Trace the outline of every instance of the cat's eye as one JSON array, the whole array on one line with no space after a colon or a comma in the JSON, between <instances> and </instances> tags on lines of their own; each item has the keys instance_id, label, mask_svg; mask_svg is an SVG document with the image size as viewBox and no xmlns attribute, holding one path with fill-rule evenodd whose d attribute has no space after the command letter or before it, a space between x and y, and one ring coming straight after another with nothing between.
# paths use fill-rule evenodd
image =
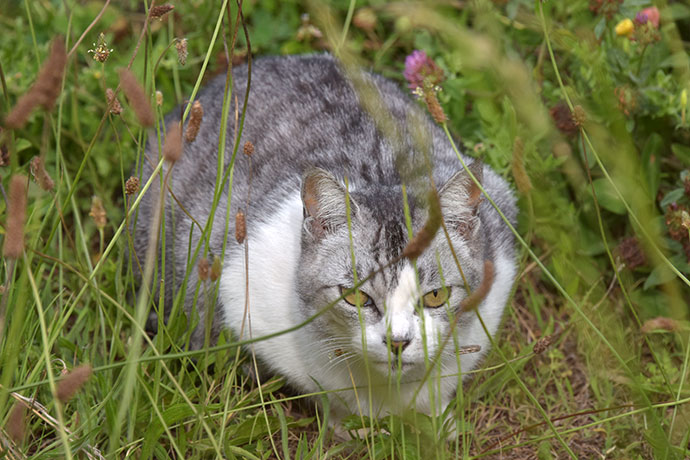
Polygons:
<instances>
[{"instance_id":1,"label":"cat's eye","mask_svg":"<svg viewBox=\"0 0 690 460\"><path fill-rule=\"evenodd\" d=\"M360 290L355 290L343 296L344 300L349 304L355 306L370 306L373 302L367 294ZM341 294L345 293L346 289L341 287Z\"/></svg>"},{"instance_id":2,"label":"cat's eye","mask_svg":"<svg viewBox=\"0 0 690 460\"><path fill-rule=\"evenodd\" d=\"M450 288L441 288L430 291L423 296L423 300L425 307L432 308L436 308L444 305L447 301L450 295Z\"/></svg>"}]
</instances>

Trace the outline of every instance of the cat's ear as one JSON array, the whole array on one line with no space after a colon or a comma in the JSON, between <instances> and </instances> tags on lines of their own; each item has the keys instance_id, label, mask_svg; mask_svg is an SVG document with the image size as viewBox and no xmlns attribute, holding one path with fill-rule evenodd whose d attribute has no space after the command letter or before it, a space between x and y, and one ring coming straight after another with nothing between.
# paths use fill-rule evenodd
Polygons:
<instances>
[{"instance_id":1,"label":"cat's ear","mask_svg":"<svg viewBox=\"0 0 690 460\"><path fill-rule=\"evenodd\" d=\"M319 168L314 168L307 171L303 176L301 194L305 221L304 226L312 235L320 237L342 225L347 223L347 209L346 204L347 194L345 189L331 173ZM351 213L354 214L355 206L351 206Z\"/></svg>"},{"instance_id":2,"label":"cat's ear","mask_svg":"<svg viewBox=\"0 0 690 460\"><path fill-rule=\"evenodd\" d=\"M480 223L477 211L483 197L480 189L464 168L463 168L448 180L443 186L439 192L442 213L449 229L453 229L465 238L471 238L476 236ZM467 167L481 185L483 179L483 163L475 161Z\"/></svg>"}]
</instances>

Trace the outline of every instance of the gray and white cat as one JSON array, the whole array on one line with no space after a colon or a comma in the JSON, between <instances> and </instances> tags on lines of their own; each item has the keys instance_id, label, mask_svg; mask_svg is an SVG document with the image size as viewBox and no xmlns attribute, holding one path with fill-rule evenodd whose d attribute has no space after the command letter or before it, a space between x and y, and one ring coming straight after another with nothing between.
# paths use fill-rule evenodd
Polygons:
<instances>
[{"instance_id":1,"label":"gray and white cat","mask_svg":"<svg viewBox=\"0 0 690 460\"><path fill-rule=\"evenodd\" d=\"M474 311L463 312L454 328L454 317L468 292L444 231L439 231L428 248L414 263L398 257L410 239L405 217L402 175L417 178L406 184L413 235L423 227L428 211L421 199L431 180L405 166L432 164L431 176L438 188L442 212L454 252L472 292L482 284L484 260L493 262L493 282L477 310L491 335L496 332L517 271L513 235L464 170L442 130L396 84L380 76L364 72L357 73L360 83L373 89L395 124L395 140L383 135L369 112L361 108L359 92L334 58L325 55L260 58L253 63L246 116L239 146L249 141L256 147L251 158L238 154L234 164L231 200L228 208L228 186L223 190L208 243L210 253L222 256L223 265L213 323L213 337L222 326L230 329L236 338L257 338L292 328L330 306L323 314L297 330L251 344L264 372L284 376L291 387L304 394L327 390L336 418L349 413L379 416L410 408L439 415L451 401L464 373L474 368L491 343ZM204 226L209 218L218 168L218 145L225 76L213 80L199 96L205 114L197 140L185 144L182 158L174 164L169 182L176 199L167 198L165 217L165 294L167 311L182 282L202 233L189 217ZM463 156L488 193L512 223L516 218L515 198L506 182L488 167ZM247 66L235 68L224 166L228 168L235 139L235 111L241 109L247 83ZM144 258L151 220L158 195L158 178L140 206L134 244L137 256ZM239 208L246 213L248 268L244 247L234 239L234 217ZM197 270L192 268L186 287L186 308L206 295L194 292L199 282ZM157 162L157 142L152 139L142 166L145 181ZM205 305L199 300L195 309L202 316L192 338L192 347L203 345ZM479 344L481 352L458 355L457 348ZM165 120L168 129L180 119L173 113ZM358 296L351 288L365 277ZM417 148L421 132L427 145Z\"/></svg>"}]
</instances>

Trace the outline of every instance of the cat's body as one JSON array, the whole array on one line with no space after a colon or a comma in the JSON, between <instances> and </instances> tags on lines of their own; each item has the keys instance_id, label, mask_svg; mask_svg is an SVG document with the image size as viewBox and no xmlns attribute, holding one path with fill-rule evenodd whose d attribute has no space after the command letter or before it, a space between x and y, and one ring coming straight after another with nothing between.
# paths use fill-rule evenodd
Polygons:
<instances>
[{"instance_id":1,"label":"cat's body","mask_svg":"<svg viewBox=\"0 0 690 460\"><path fill-rule=\"evenodd\" d=\"M414 265L404 258L385 268L386 263L398 257L409 240L405 219L400 167L424 164L408 125L416 122L416 131L424 131L445 221L458 259L472 291L481 285L485 259L494 263L494 281L478 310L491 334L496 331L516 273L512 235L488 201L480 198L443 132L393 83L377 75L359 74L365 86L375 87L396 125L397 142L383 135L359 102L357 94L333 58L325 55L258 59L254 62L246 118L234 167L231 204L227 215L227 187L216 210L208 251L224 258L213 332L224 325L232 330L235 338L257 338L297 326L335 301L330 309L300 329L251 345L264 371L285 376L289 384L300 393L348 389L329 393L336 414L355 413L382 415L409 407L439 414L450 401L460 381L458 366L467 373L489 347L489 341L474 312L463 313L435 368L421 384L429 364L436 355L462 299L466 297L464 283L442 230ZM212 81L200 96L205 115L196 141L185 145L183 156L173 167L170 184L177 199L202 227L208 221L218 169L218 139L225 78ZM195 250L201 233L195 227L189 244L191 220L168 195L166 203L166 302L179 290L189 263L188 249ZM511 221L516 219L515 199L504 180L478 163L472 168L489 194ZM235 110L241 111L247 80L247 66L235 68L224 165L228 166L234 144ZM135 237L135 251L142 259L147 244L150 220L159 192L155 185L142 202ZM419 232L427 217L427 206L414 198L425 195L423 171L407 189L413 233ZM248 264L246 268L244 246L235 242L234 216L240 207L246 213ZM450 301L434 309L421 304L422 296L449 285ZM338 298L358 281L381 269L361 286L360 308ZM199 274L193 265L187 285L186 307L193 302ZM203 344L203 307L199 305L202 317L193 337L193 347ZM456 346L481 345L482 352L456 356ZM246 140L255 145L251 160L240 152ZM144 180L151 174L150 161L143 161ZM352 203L346 207L345 177ZM168 129L180 118L166 118ZM146 153L156 163L156 148ZM248 291L244 273L249 272Z\"/></svg>"}]
</instances>

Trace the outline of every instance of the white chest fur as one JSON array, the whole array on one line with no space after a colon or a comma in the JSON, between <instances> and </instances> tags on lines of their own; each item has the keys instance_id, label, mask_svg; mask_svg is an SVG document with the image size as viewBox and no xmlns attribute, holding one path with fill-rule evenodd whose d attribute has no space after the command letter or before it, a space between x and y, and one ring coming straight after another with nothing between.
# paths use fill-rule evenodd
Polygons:
<instances>
[{"instance_id":1,"label":"white chest fur","mask_svg":"<svg viewBox=\"0 0 690 460\"><path fill-rule=\"evenodd\" d=\"M481 345L482 353L461 355L459 361L453 353L445 353L437 369L430 373L428 381L396 382L396 378L373 381L370 373L348 367L344 362L339 366L333 366L333 356L320 352L306 329L300 329L253 343L250 348L271 372L286 377L291 386L304 394L328 389L332 405L337 411L336 418L349 413L361 412L366 415L383 415L411 406L423 412L440 414L451 400L461 380L458 376L458 366L465 372L474 368L479 359L489 347L490 341L476 317L455 331L456 339L447 341L447 347L474 345ZM248 261L239 252L226 263L221 280L220 295L226 326L233 331L235 338L258 338L279 333L299 325L303 317L299 313L299 302L295 282L300 256L300 241L303 222L303 206L300 196L296 193L277 207L277 212L263 224L254 227L255 231L248 238ZM498 253L494 262L496 271L493 285L478 310L491 335L495 333L515 275L515 265L509 256ZM396 318L412 297L418 295L411 266L407 266L400 283L392 292L391 307L388 317L388 327L410 326Z\"/></svg>"}]
</instances>

